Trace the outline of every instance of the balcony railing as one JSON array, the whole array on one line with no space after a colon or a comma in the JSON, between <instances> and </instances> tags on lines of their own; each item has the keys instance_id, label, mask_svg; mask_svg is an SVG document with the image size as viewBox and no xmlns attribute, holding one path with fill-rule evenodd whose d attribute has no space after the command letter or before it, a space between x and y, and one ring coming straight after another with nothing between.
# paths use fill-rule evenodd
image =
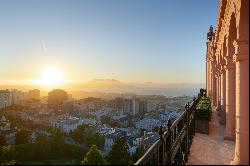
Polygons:
<instances>
[{"instance_id":1,"label":"balcony railing","mask_svg":"<svg viewBox=\"0 0 250 166\"><path fill-rule=\"evenodd\" d=\"M195 96L193 100L190 105L189 103L185 105L185 110L171 125L168 121L167 129L163 131L162 126L159 131L160 139L155 142L146 152L134 165L164 165L169 164L178 165L182 165L187 164L190 147L192 143L192 140L195 134L195 123L194 114L195 108L201 96L205 94L205 90L201 89L196 99Z\"/></svg>"}]
</instances>

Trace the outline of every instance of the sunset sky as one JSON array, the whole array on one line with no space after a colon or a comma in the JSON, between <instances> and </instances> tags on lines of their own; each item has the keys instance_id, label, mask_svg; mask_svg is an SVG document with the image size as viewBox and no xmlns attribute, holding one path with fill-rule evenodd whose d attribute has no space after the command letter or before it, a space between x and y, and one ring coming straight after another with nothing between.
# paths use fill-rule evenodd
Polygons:
<instances>
[{"instance_id":1,"label":"sunset sky","mask_svg":"<svg viewBox=\"0 0 250 166\"><path fill-rule=\"evenodd\" d=\"M124 82L182 83L205 83L205 68L206 34L211 24L215 26L218 10L219 0L66 0L0 0L0 83L25 83L31 80L36 80L41 78L50 79L52 73L60 75L64 78L56 78L57 80L86 81L98 78L112 78ZM55 70L47 70L49 66L53 66Z\"/></svg>"}]
</instances>

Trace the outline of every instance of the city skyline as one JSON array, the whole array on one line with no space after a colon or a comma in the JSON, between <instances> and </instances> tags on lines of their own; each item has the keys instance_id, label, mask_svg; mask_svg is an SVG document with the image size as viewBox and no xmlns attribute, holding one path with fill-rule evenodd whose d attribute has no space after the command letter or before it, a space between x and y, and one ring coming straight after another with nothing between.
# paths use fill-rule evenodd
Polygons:
<instances>
[{"instance_id":1,"label":"city skyline","mask_svg":"<svg viewBox=\"0 0 250 166\"><path fill-rule=\"evenodd\" d=\"M1 60L0 64L1 84L21 84L40 83L44 85L54 85L55 83L80 82L86 82L95 79L115 79L122 82L135 83L141 83L150 82L155 84L184 83L205 84L205 64L204 60L206 35L204 31L208 30L211 23L214 27L217 15L218 5L218 1L195 1L185 4L180 1L142 1L59 1L25 1L2 1L0 7L1 23L2 31L0 32L2 49L0 50ZM53 69L48 71L48 66L52 66ZM56 78L52 76L60 75Z\"/></svg>"}]
</instances>

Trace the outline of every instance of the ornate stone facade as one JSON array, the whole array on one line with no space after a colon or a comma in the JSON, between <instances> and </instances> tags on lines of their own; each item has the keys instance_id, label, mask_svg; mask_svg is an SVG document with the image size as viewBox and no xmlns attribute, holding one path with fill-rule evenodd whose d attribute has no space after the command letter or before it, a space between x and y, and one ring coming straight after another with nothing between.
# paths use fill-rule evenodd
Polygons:
<instances>
[{"instance_id":1,"label":"ornate stone facade","mask_svg":"<svg viewBox=\"0 0 250 166\"><path fill-rule=\"evenodd\" d=\"M215 32L211 26L207 35L206 69L206 82L207 96L211 98L213 110L218 112L220 119L220 124L226 126L224 137L226 139L235 141L235 154L233 164L249 164L249 0L220 0L220 3L217 22Z\"/></svg>"}]
</instances>

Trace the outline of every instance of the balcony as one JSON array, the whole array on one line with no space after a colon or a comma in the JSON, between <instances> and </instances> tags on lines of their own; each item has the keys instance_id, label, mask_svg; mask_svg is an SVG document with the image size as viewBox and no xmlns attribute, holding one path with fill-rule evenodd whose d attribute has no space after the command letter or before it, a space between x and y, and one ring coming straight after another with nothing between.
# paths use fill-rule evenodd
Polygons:
<instances>
[{"instance_id":1,"label":"balcony","mask_svg":"<svg viewBox=\"0 0 250 166\"><path fill-rule=\"evenodd\" d=\"M146 152L134 165L164 165L168 164L175 165L190 165L223 164L230 164L234 154L234 142L225 140L223 138L225 126L220 126L218 118L215 112L212 113L212 119L209 123L209 135L205 134L195 133L195 125L194 112L197 104L200 98L204 93L201 91L191 104L187 104L184 112L176 119L172 125L168 123L168 128L164 131L159 131L160 139L153 144Z\"/></svg>"},{"instance_id":2,"label":"balcony","mask_svg":"<svg viewBox=\"0 0 250 166\"><path fill-rule=\"evenodd\" d=\"M234 152L235 142L226 140L224 140L224 134L225 126L219 124L219 118L214 110L212 113L212 117L211 121L209 125L209 135L197 133L195 134L192 145L190 151L189 159L187 165L230 165L232 162L234 156Z\"/></svg>"},{"instance_id":3,"label":"balcony","mask_svg":"<svg viewBox=\"0 0 250 166\"><path fill-rule=\"evenodd\" d=\"M185 111L171 124L168 123L166 130L160 129L160 139L155 142L146 152L134 165L161 165L172 164L181 165L186 164L188 160L188 156L190 153L190 149L195 132L195 127L194 112L197 104L201 96L201 92L196 99L195 97L191 104L188 103L185 108Z\"/></svg>"}]
</instances>

